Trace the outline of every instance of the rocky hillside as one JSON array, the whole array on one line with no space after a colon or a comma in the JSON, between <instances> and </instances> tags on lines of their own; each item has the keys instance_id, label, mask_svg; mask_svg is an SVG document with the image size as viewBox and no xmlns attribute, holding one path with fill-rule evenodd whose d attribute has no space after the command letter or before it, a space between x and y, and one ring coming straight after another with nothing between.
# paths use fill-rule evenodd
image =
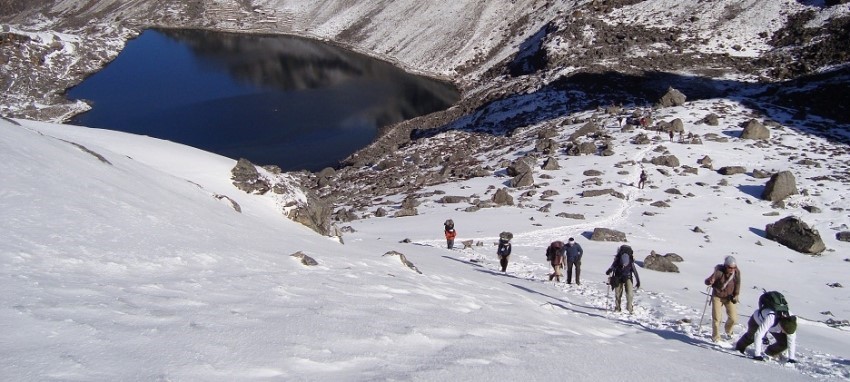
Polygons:
<instances>
[{"instance_id":1,"label":"rocky hillside","mask_svg":"<svg viewBox=\"0 0 850 382\"><path fill-rule=\"evenodd\" d=\"M209 2L45 0L5 2L0 11L0 61L6 69L0 75L0 112L5 116L59 121L88 108L84 103L68 103L63 92L113 59L127 40L149 27L198 28L255 33L286 33L324 39L397 63L409 69L450 79L461 87L465 96L454 108L384 128L376 142L344 161L348 168L309 176L317 190L327 183L369 182L371 171L398 168L403 161L422 160L420 179L410 184L429 184L491 171L476 166L470 154L494 145L513 145L512 132L523 127L583 122L572 115L589 109L625 106L627 111L654 105L671 85L686 94L689 101L722 97L736 99L770 119L778 106L820 132L842 127L841 123L850 123L848 55L850 51L850 5L842 1L747 0L743 1L681 2L670 0L594 0L590 1L542 0L449 1L381 0L377 1L221 0ZM453 129L471 136L461 150L449 150L436 157L428 138ZM373 191L359 195L364 198L384 194L381 183L392 183L406 177L382 175L373 180ZM323 192L329 197L347 197L332 190ZM475 137L483 132L490 138L483 141Z\"/></svg>"}]
</instances>

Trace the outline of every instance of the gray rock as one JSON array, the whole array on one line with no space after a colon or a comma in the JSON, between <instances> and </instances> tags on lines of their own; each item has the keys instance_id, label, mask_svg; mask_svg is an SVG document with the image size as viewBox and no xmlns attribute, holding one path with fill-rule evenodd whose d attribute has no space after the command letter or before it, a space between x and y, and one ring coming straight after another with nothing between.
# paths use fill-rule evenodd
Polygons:
<instances>
[{"instance_id":1,"label":"gray rock","mask_svg":"<svg viewBox=\"0 0 850 382\"><path fill-rule=\"evenodd\" d=\"M557 142L553 139L549 138L543 138L545 139L540 139L537 143L535 147L535 151L539 152L545 155L552 155L558 152L559 146Z\"/></svg>"},{"instance_id":2,"label":"gray rock","mask_svg":"<svg viewBox=\"0 0 850 382\"><path fill-rule=\"evenodd\" d=\"M836 233L836 240L846 242L850 242L850 231L844 231Z\"/></svg>"},{"instance_id":3,"label":"gray rock","mask_svg":"<svg viewBox=\"0 0 850 382\"><path fill-rule=\"evenodd\" d=\"M681 256L675 253L668 253L663 256L668 259L672 262L683 262L684 260Z\"/></svg>"},{"instance_id":4,"label":"gray rock","mask_svg":"<svg viewBox=\"0 0 850 382\"><path fill-rule=\"evenodd\" d=\"M445 204L453 204L458 203L465 202L469 200L469 198L464 196L450 196L446 195L437 200L438 203Z\"/></svg>"},{"instance_id":5,"label":"gray rock","mask_svg":"<svg viewBox=\"0 0 850 382\"><path fill-rule=\"evenodd\" d=\"M507 175L514 177L523 174L528 173L532 171L532 166L536 165L536 160L531 157L524 157L516 160L511 163L506 169Z\"/></svg>"},{"instance_id":6,"label":"gray rock","mask_svg":"<svg viewBox=\"0 0 850 382\"><path fill-rule=\"evenodd\" d=\"M600 189L598 190L586 190L581 193L582 198L583 197L594 197L598 196L611 195L615 191L612 189Z\"/></svg>"},{"instance_id":7,"label":"gray rock","mask_svg":"<svg viewBox=\"0 0 850 382\"><path fill-rule=\"evenodd\" d=\"M745 174L747 170L746 169L745 167L741 166L725 166L720 168L717 172L722 175L727 175L727 176L739 174Z\"/></svg>"},{"instance_id":8,"label":"gray rock","mask_svg":"<svg viewBox=\"0 0 850 382\"><path fill-rule=\"evenodd\" d=\"M590 240L596 241L617 242L627 242L625 233L611 229L605 228L595 228L591 236Z\"/></svg>"},{"instance_id":9,"label":"gray rock","mask_svg":"<svg viewBox=\"0 0 850 382\"><path fill-rule=\"evenodd\" d=\"M510 182L510 186L515 188L524 187L530 186L534 184L533 173L531 171L519 174L512 178Z\"/></svg>"},{"instance_id":10,"label":"gray rock","mask_svg":"<svg viewBox=\"0 0 850 382\"><path fill-rule=\"evenodd\" d=\"M659 100L658 104L663 107L679 106L683 105L686 101L687 97L682 93L678 90L671 87L669 87L667 93Z\"/></svg>"},{"instance_id":11,"label":"gray rock","mask_svg":"<svg viewBox=\"0 0 850 382\"><path fill-rule=\"evenodd\" d=\"M797 194L796 181L794 176L791 172L786 170L775 174L771 177L762 193L761 198L768 201L775 202L783 200L791 195Z\"/></svg>"},{"instance_id":12,"label":"gray rock","mask_svg":"<svg viewBox=\"0 0 850 382\"><path fill-rule=\"evenodd\" d=\"M674 132L678 133L679 132L684 132L684 125L683 121L679 118L677 118L670 122L670 129Z\"/></svg>"},{"instance_id":13,"label":"gray rock","mask_svg":"<svg viewBox=\"0 0 850 382\"><path fill-rule=\"evenodd\" d=\"M231 171L231 179L234 186L247 193L258 194L263 195L271 189L268 182L260 178L260 175L255 165L248 160L243 158L240 158L235 166Z\"/></svg>"},{"instance_id":14,"label":"gray rock","mask_svg":"<svg viewBox=\"0 0 850 382\"><path fill-rule=\"evenodd\" d=\"M574 141L581 137L589 135L596 133L600 129L598 125L594 122L588 122L568 137L568 141Z\"/></svg>"},{"instance_id":15,"label":"gray rock","mask_svg":"<svg viewBox=\"0 0 850 382\"><path fill-rule=\"evenodd\" d=\"M401 217L414 216L418 215L418 210L415 208L401 208L392 216L397 217Z\"/></svg>"},{"instance_id":16,"label":"gray rock","mask_svg":"<svg viewBox=\"0 0 850 382\"><path fill-rule=\"evenodd\" d=\"M497 205L514 205L514 201L512 196L508 192L506 188L501 188L495 192L491 200L491 201Z\"/></svg>"},{"instance_id":17,"label":"gray rock","mask_svg":"<svg viewBox=\"0 0 850 382\"><path fill-rule=\"evenodd\" d=\"M675 155L663 155L658 157L651 159L650 163L657 165L671 167L677 167L681 164L678 159Z\"/></svg>"},{"instance_id":18,"label":"gray rock","mask_svg":"<svg viewBox=\"0 0 850 382\"><path fill-rule=\"evenodd\" d=\"M585 216L581 214L566 213L562 212L555 215L558 217L567 218L579 220L585 220Z\"/></svg>"},{"instance_id":19,"label":"gray rock","mask_svg":"<svg viewBox=\"0 0 850 382\"><path fill-rule=\"evenodd\" d=\"M551 156L547 158L542 167L543 170L556 170L560 169L559 163L558 162L556 158Z\"/></svg>"},{"instance_id":20,"label":"gray rock","mask_svg":"<svg viewBox=\"0 0 850 382\"><path fill-rule=\"evenodd\" d=\"M399 252L395 251L389 251L382 255L382 257L391 256L398 256L402 264L419 274L423 273L411 262L407 259L405 255Z\"/></svg>"},{"instance_id":21,"label":"gray rock","mask_svg":"<svg viewBox=\"0 0 850 382\"><path fill-rule=\"evenodd\" d=\"M770 131L760 122L752 118L746 125L743 130L741 137L743 139L762 140L766 140L770 139Z\"/></svg>"},{"instance_id":22,"label":"gray rock","mask_svg":"<svg viewBox=\"0 0 850 382\"><path fill-rule=\"evenodd\" d=\"M583 172L583 175L588 176L599 176L603 175L603 172L598 170L590 169L592 170L587 170Z\"/></svg>"},{"instance_id":23,"label":"gray rock","mask_svg":"<svg viewBox=\"0 0 850 382\"><path fill-rule=\"evenodd\" d=\"M719 124L719 116L714 113L710 113L704 117L702 121L705 123L710 126L718 126Z\"/></svg>"},{"instance_id":24,"label":"gray rock","mask_svg":"<svg viewBox=\"0 0 850 382\"><path fill-rule=\"evenodd\" d=\"M379 207L374 213L374 216L378 217L382 217L387 216L387 212L383 207Z\"/></svg>"},{"instance_id":25,"label":"gray rock","mask_svg":"<svg viewBox=\"0 0 850 382\"><path fill-rule=\"evenodd\" d=\"M302 264L306 266L315 266L319 264L316 260L300 251L297 252L292 254L289 256L299 259Z\"/></svg>"},{"instance_id":26,"label":"gray rock","mask_svg":"<svg viewBox=\"0 0 850 382\"><path fill-rule=\"evenodd\" d=\"M817 230L811 228L804 222L797 217L789 216L774 223L768 224L765 229L767 238L798 252L810 254L818 254L824 251L826 248Z\"/></svg>"},{"instance_id":27,"label":"gray rock","mask_svg":"<svg viewBox=\"0 0 850 382\"><path fill-rule=\"evenodd\" d=\"M668 257L662 256L658 254L653 251L653 252L645 258L643 266L644 268L661 272L666 272L679 273L679 269Z\"/></svg>"},{"instance_id":28,"label":"gray rock","mask_svg":"<svg viewBox=\"0 0 850 382\"><path fill-rule=\"evenodd\" d=\"M769 172L759 169L755 169L757 170L753 170L752 175L753 178L759 179L763 179L768 178L772 176Z\"/></svg>"}]
</instances>

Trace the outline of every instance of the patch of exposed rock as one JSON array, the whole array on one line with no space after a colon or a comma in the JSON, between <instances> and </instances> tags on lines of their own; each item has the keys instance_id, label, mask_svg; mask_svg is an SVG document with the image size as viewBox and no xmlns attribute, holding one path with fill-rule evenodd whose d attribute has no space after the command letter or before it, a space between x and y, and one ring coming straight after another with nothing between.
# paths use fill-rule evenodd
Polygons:
<instances>
[{"instance_id":1,"label":"patch of exposed rock","mask_svg":"<svg viewBox=\"0 0 850 382\"><path fill-rule=\"evenodd\" d=\"M808 254L818 254L824 251L826 248L817 230L811 228L804 222L797 217L789 216L774 223L768 224L765 229L767 238L777 242L795 251Z\"/></svg>"},{"instance_id":2,"label":"patch of exposed rock","mask_svg":"<svg viewBox=\"0 0 850 382\"><path fill-rule=\"evenodd\" d=\"M771 176L761 196L762 199L773 202L780 201L791 195L797 194L798 192L794 175L789 171L782 171Z\"/></svg>"}]
</instances>

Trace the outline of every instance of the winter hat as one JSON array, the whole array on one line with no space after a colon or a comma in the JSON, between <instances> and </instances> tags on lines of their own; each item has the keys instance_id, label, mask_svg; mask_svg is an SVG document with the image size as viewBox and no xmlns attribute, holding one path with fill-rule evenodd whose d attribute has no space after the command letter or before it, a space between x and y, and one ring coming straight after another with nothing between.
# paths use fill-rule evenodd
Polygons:
<instances>
[{"instance_id":1,"label":"winter hat","mask_svg":"<svg viewBox=\"0 0 850 382\"><path fill-rule=\"evenodd\" d=\"M736 266L736 259L732 256L726 256L725 260L724 261L724 266Z\"/></svg>"},{"instance_id":2,"label":"winter hat","mask_svg":"<svg viewBox=\"0 0 850 382\"><path fill-rule=\"evenodd\" d=\"M574 238L570 237L568 240L568 242L573 242L575 241Z\"/></svg>"},{"instance_id":3,"label":"winter hat","mask_svg":"<svg viewBox=\"0 0 850 382\"><path fill-rule=\"evenodd\" d=\"M795 334L797 327L796 316L790 316L788 317L784 317L780 318L780 325L783 331L788 334Z\"/></svg>"}]
</instances>

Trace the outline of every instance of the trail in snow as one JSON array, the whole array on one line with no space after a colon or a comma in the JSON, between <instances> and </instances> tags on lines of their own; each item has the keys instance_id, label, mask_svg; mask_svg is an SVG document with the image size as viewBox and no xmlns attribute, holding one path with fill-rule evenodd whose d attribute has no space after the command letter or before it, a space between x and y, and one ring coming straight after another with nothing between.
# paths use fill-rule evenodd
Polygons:
<instances>
[{"instance_id":1,"label":"trail in snow","mask_svg":"<svg viewBox=\"0 0 850 382\"><path fill-rule=\"evenodd\" d=\"M747 321L739 321L734 334L719 344L712 343L710 336L711 326L710 308L705 313L703 324L699 326L699 318L703 315L702 308L697 309L680 304L663 293L638 289L634 293L634 313L613 312L615 294L605 282L583 280L581 285L550 281L541 273L541 269L550 270L539 264L532 264L521 262L510 262L507 275L532 281L541 282L563 294L560 298L570 304L570 309L593 316L601 316L615 324L656 333L665 337L675 338L706 350L719 351L735 356L744 357L733 349L734 343L745 331ZM821 352L803 347L798 342L797 355L798 364L787 363L784 358L773 359L763 363L767 367L779 367L793 369L804 375L821 378L825 377L845 379L850 378L850 372L842 360ZM491 256L487 256L477 252L473 249L454 249L449 251L458 256L465 262L492 269L494 274L501 274L498 260ZM624 294L622 304L626 303ZM752 352L749 348L747 357Z\"/></svg>"}]
</instances>

